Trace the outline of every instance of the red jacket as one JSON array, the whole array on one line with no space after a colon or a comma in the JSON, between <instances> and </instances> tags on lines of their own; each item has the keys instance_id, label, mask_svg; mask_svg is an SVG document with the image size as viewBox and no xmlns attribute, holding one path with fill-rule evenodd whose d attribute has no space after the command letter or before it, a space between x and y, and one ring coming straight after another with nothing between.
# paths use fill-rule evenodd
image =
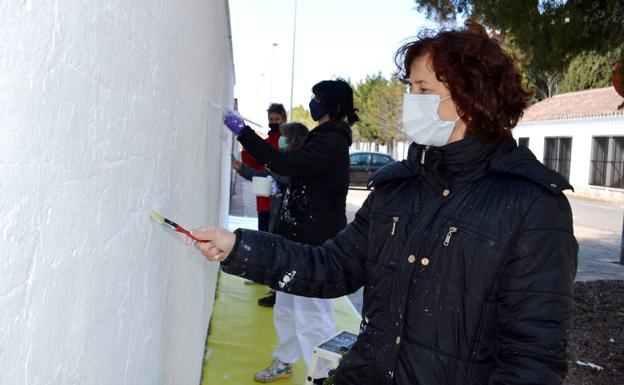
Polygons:
<instances>
[{"instance_id":1,"label":"red jacket","mask_svg":"<svg viewBox=\"0 0 624 385\"><path fill-rule=\"evenodd\" d=\"M244 148L241 153L241 159L243 163L258 171L264 171L265 168L263 164L258 163ZM277 150L279 146L278 142L281 135L280 130L273 130L268 133L268 138L264 140ZM270 210L270 197L261 197L257 196L257 212L265 212Z\"/></svg>"}]
</instances>

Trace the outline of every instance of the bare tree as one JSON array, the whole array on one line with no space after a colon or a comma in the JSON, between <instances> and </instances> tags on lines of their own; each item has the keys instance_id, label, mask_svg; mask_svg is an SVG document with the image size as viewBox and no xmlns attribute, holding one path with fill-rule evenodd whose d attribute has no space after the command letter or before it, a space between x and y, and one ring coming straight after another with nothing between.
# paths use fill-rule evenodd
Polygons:
<instances>
[{"instance_id":1,"label":"bare tree","mask_svg":"<svg viewBox=\"0 0 624 385\"><path fill-rule=\"evenodd\" d=\"M549 98L557 94L559 90L559 75L547 72L544 72L538 76L536 83L536 92L539 100L541 100Z\"/></svg>"}]
</instances>

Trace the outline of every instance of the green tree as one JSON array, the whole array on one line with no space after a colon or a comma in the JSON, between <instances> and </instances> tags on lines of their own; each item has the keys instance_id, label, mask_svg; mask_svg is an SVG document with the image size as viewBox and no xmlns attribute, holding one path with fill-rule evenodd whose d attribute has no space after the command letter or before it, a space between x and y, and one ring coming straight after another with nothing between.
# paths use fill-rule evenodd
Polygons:
<instances>
[{"instance_id":1,"label":"green tree","mask_svg":"<svg viewBox=\"0 0 624 385\"><path fill-rule=\"evenodd\" d=\"M376 106L371 104L370 99L376 88L383 87L385 80L382 75L380 73L373 75L368 75L365 79L354 86L354 102L357 109L360 120L354 127L354 139L359 140L375 141L380 139L381 135L374 118L376 114Z\"/></svg>"},{"instance_id":2,"label":"green tree","mask_svg":"<svg viewBox=\"0 0 624 385\"><path fill-rule=\"evenodd\" d=\"M614 50L606 54L601 54L594 51L585 52L572 59L560 82L560 92L570 92L610 86L612 82L612 76L614 64L619 58L619 50Z\"/></svg>"},{"instance_id":3,"label":"green tree","mask_svg":"<svg viewBox=\"0 0 624 385\"><path fill-rule=\"evenodd\" d=\"M400 130L401 126L402 104L403 95L407 89L395 76L388 80L379 73L374 75L369 75L362 81L355 85L355 102L360 120L354 127L354 139L373 141L382 144L389 144L391 153L395 141L404 138Z\"/></svg>"},{"instance_id":4,"label":"green tree","mask_svg":"<svg viewBox=\"0 0 624 385\"><path fill-rule=\"evenodd\" d=\"M310 111L302 105L294 106L291 113L291 122L299 122L305 125L309 129L313 129L317 124L311 117Z\"/></svg>"},{"instance_id":5,"label":"green tree","mask_svg":"<svg viewBox=\"0 0 624 385\"><path fill-rule=\"evenodd\" d=\"M424 12L429 18L434 19L443 24L454 22L458 16L477 19L492 31L506 37L507 41L519 49L528 60L527 72L532 81L539 87L540 78L548 78L548 75L558 77L567 70L572 59L582 53L592 51L598 54L605 54L620 46L624 38L624 1L620 0L442 0L415 0L418 10Z\"/></svg>"}]
</instances>

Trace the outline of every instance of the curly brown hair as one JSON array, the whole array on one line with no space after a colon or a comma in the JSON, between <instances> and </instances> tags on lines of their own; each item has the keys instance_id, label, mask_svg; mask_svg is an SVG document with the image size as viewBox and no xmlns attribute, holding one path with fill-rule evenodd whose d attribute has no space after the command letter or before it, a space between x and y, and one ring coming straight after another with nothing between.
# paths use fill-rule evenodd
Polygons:
<instances>
[{"instance_id":1,"label":"curly brown hair","mask_svg":"<svg viewBox=\"0 0 624 385\"><path fill-rule=\"evenodd\" d=\"M499 40L489 36L482 25L468 19L462 29L437 31L425 30L419 33L416 40L403 45L395 54L395 62L399 70L397 76L405 82L410 78L410 66L415 58L429 53L432 67L437 79L445 84L449 89L453 100L457 105L459 117L467 124L467 134L472 134L487 142L500 142L511 135L511 131L523 114L523 110L527 107L533 93L523 88L521 74L516 63L516 58L504 51Z\"/></svg>"}]
</instances>

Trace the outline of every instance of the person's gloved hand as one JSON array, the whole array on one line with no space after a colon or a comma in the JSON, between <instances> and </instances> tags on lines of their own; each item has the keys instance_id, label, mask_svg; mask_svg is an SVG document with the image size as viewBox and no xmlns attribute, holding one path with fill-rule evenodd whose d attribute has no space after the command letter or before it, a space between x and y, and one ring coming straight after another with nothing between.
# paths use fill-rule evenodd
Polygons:
<instances>
[{"instance_id":1,"label":"person's gloved hand","mask_svg":"<svg viewBox=\"0 0 624 385\"><path fill-rule=\"evenodd\" d=\"M233 111L229 110L224 113L224 117L223 119L224 123L235 135L239 135L246 126L241 116L237 113Z\"/></svg>"}]
</instances>

